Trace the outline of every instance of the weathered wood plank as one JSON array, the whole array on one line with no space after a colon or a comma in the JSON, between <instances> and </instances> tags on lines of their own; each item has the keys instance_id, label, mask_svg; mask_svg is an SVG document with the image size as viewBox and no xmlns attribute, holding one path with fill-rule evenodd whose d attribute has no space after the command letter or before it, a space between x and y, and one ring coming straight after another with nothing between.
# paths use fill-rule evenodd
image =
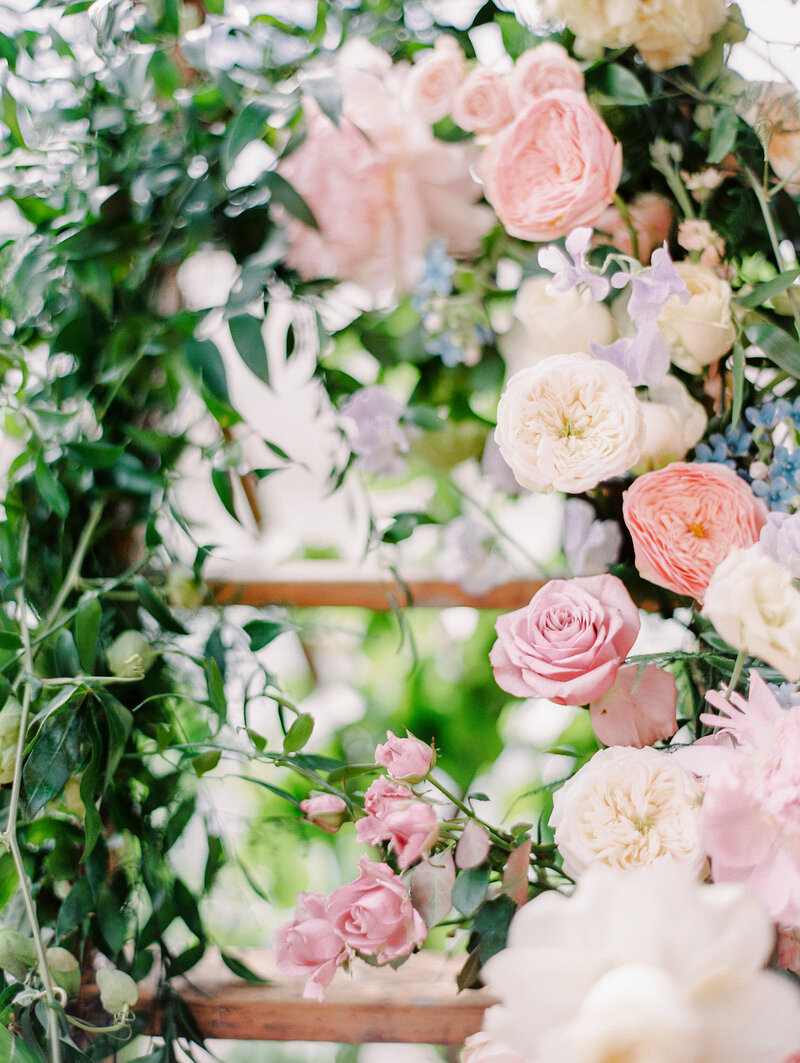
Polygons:
<instances>
[{"instance_id":1,"label":"weathered wood plank","mask_svg":"<svg viewBox=\"0 0 800 1063\"><path fill-rule=\"evenodd\" d=\"M278 974L268 954L257 952L243 953L247 963L262 976L275 979L265 986L239 981L215 957L190 973L191 982L179 986L180 994L191 1010L204 1037L215 1039L282 1041L324 1041L356 1044L374 1042L461 1045L466 1037L480 1029L484 1011L493 1001L486 990L456 992L455 976L464 958L452 960L440 953L424 951L411 958L397 971L354 963L352 975L339 971L322 1002L302 999L302 982ZM158 1034L159 1022L152 995L142 994L137 1011L152 1012L148 1032Z\"/></svg>"}]
</instances>

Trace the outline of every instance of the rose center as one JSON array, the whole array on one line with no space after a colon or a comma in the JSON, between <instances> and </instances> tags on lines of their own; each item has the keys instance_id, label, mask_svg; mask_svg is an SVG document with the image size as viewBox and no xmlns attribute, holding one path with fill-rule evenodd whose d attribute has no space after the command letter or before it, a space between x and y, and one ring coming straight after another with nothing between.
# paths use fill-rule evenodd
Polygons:
<instances>
[{"instance_id":1,"label":"rose center","mask_svg":"<svg viewBox=\"0 0 800 1063\"><path fill-rule=\"evenodd\" d=\"M707 537L706 531L704 527L701 523L697 522L689 526L687 530L697 538L702 539Z\"/></svg>"}]
</instances>

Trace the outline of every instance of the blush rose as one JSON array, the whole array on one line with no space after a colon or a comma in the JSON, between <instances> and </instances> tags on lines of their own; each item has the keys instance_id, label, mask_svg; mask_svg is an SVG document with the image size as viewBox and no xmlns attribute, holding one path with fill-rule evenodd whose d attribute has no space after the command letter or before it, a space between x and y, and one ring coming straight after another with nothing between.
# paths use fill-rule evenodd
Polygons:
<instances>
[{"instance_id":1,"label":"blush rose","mask_svg":"<svg viewBox=\"0 0 800 1063\"><path fill-rule=\"evenodd\" d=\"M333 928L347 947L367 956L374 956L378 964L384 964L408 954L423 943L427 935L427 929L422 918L412 905L407 889L387 864L370 862L366 855L359 858L360 877L355 881L337 889L328 900L328 910Z\"/></svg>"},{"instance_id":2,"label":"blush rose","mask_svg":"<svg viewBox=\"0 0 800 1063\"><path fill-rule=\"evenodd\" d=\"M321 893L299 893L295 919L277 929L274 940L273 951L279 969L290 976L308 978L302 996L322 1000L324 987L330 984L337 968L348 959L351 951L332 926L326 906L326 900Z\"/></svg>"},{"instance_id":3,"label":"blush rose","mask_svg":"<svg viewBox=\"0 0 800 1063\"><path fill-rule=\"evenodd\" d=\"M576 227L593 224L612 200L621 176L622 152L609 130L583 93L560 89L531 102L514 121L498 134L481 159L477 173L484 183L484 194L509 234L530 241L548 240L568 234Z\"/></svg>"},{"instance_id":4,"label":"blush rose","mask_svg":"<svg viewBox=\"0 0 800 1063\"><path fill-rule=\"evenodd\" d=\"M503 79L497 74L485 67L476 67L466 77L456 90L452 110L453 121L464 130L472 132L485 133L495 132L510 122L514 116L509 91Z\"/></svg>"},{"instance_id":5,"label":"blush rose","mask_svg":"<svg viewBox=\"0 0 800 1063\"><path fill-rule=\"evenodd\" d=\"M621 580L609 574L568 580L553 580L536 593L527 607L499 617L496 626L498 638L490 654L495 680L503 690L520 697L543 697L563 705L584 705L600 697L612 688L620 667L638 635L640 623L637 609Z\"/></svg>"},{"instance_id":6,"label":"blush rose","mask_svg":"<svg viewBox=\"0 0 800 1063\"><path fill-rule=\"evenodd\" d=\"M552 91L565 89L580 92L584 90L584 77L580 64L571 57L563 46L553 41L546 41L522 53L516 61L510 79L510 84L515 109L517 113L533 100L541 97Z\"/></svg>"},{"instance_id":7,"label":"blush rose","mask_svg":"<svg viewBox=\"0 0 800 1063\"><path fill-rule=\"evenodd\" d=\"M421 781L427 776L434 762L434 754L431 746L410 735L406 738L398 738L390 730L387 734L387 742L376 747L375 756L376 763L384 766L392 779L413 784Z\"/></svg>"}]
</instances>

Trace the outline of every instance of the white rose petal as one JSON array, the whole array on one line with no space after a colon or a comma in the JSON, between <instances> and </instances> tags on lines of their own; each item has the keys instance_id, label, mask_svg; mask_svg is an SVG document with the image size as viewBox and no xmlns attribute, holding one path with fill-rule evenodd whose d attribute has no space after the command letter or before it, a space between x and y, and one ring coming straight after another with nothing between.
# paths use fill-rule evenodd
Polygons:
<instances>
[{"instance_id":1,"label":"white rose petal","mask_svg":"<svg viewBox=\"0 0 800 1063\"><path fill-rule=\"evenodd\" d=\"M553 356L515 374L509 381L498 405L498 421L495 437L502 454L520 485L535 491L559 490L568 493L580 493L628 470L640 460L644 431L643 418L635 390L624 373L610 364L580 352Z\"/></svg>"},{"instance_id":2,"label":"white rose petal","mask_svg":"<svg viewBox=\"0 0 800 1063\"><path fill-rule=\"evenodd\" d=\"M702 405L692 398L685 386L675 377L668 375L657 385L648 388L647 400L641 402L645 426L645 436L640 467L644 471L659 468L673 461L680 460L702 439L707 425L707 415Z\"/></svg>"},{"instance_id":3,"label":"white rose petal","mask_svg":"<svg viewBox=\"0 0 800 1063\"><path fill-rule=\"evenodd\" d=\"M710 268L684 260L675 265L676 271L691 293L689 303L683 303L678 296L671 297L664 307L658 319L659 328L669 345L673 363L687 372L698 374L729 351L736 337L731 311L731 286Z\"/></svg>"}]
</instances>

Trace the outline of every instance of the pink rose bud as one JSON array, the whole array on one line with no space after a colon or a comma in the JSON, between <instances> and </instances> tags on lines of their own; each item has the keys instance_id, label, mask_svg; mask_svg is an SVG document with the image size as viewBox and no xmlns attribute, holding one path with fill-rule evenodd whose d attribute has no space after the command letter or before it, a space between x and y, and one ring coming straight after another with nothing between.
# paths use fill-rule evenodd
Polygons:
<instances>
[{"instance_id":1,"label":"pink rose bud","mask_svg":"<svg viewBox=\"0 0 800 1063\"><path fill-rule=\"evenodd\" d=\"M375 754L376 763L386 767L389 776L393 779L413 784L419 782L427 776L435 761L435 755L432 747L410 735L406 738L398 738L390 730L387 734L388 742L377 746Z\"/></svg>"},{"instance_id":2,"label":"pink rose bud","mask_svg":"<svg viewBox=\"0 0 800 1063\"><path fill-rule=\"evenodd\" d=\"M334 929L328 912L326 898L320 893L305 894L300 892L294 920L279 927L275 934L273 948L276 963L280 970L292 977L307 977L303 997L323 1000L323 990L331 981L337 968L349 958L350 953L343 939Z\"/></svg>"},{"instance_id":3,"label":"pink rose bud","mask_svg":"<svg viewBox=\"0 0 800 1063\"><path fill-rule=\"evenodd\" d=\"M407 888L386 864L370 862L365 855L359 859L360 878L338 889L328 899L328 911L333 927L347 947L367 956L374 956L379 965L407 955L424 942L427 932L423 919L413 907Z\"/></svg>"},{"instance_id":4,"label":"pink rose bud","mask_svg":"<svg viewBox=\"0 0 800 1063\"><path fill-rule=\"evenodd\" d=\"M300 808L309 821L328 833L336 833L348 814L346 803L342 798L332 794L316 794L300 802Z\"/></svg>"}]
</instances>

